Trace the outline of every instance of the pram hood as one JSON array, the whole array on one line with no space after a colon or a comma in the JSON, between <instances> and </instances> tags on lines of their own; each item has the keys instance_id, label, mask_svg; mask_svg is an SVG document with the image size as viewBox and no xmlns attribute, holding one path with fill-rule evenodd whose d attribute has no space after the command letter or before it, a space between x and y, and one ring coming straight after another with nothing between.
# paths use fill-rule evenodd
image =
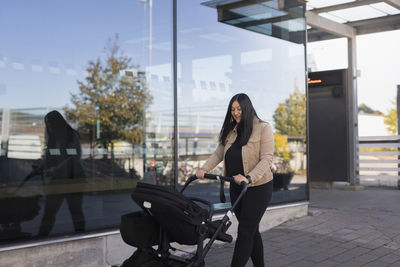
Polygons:
<instances>
[{"instance_id":1,"label":"pram hood","mask_svg":"<svg viewBox=\"0 0 400 267\"><path fill-rule=\"evenodd\" d=\"M201 207L190 199L172 188L162 186L143 183L139 182L134 190L132 194L132 198L139 206L148 211L167 232L171 240L183 244L196 244L198 238L197 227L203 224L209 216L209 211Z\"/></svg>"}]
</instances>

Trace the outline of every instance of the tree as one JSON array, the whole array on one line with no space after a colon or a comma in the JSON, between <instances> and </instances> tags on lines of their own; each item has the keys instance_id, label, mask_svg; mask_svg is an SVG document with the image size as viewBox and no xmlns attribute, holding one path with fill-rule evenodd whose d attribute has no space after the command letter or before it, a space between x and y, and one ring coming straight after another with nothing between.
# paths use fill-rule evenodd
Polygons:
<instances>
[{"instance_id":1,"label":"tree","mask_svg":"<svg viewBox=\"0 0 400 267\"><path fill-rule=\"evenodd\" d=\"M281 134L288 135L306 135L306 103L305 94L300 92L301 91L295 90L284 102L279 104L273 116L274 121L276 130Z\"/></svg>"},{"instance_id":2,"label":"tree","mask_svg":"<svg viewBox=\"0 0 400 267\"><path fill-rule=\"evenodd\" d=\"M386 127L389 132L394 135L397 135L398 128L397 127L397 112L396 108L393 108L388 111L388 114L384 115L384 122L387 127Z\"/></svg>"},{"instance_id":3,"label":"tree","mask_svg":"<svg viewBox=\"0 0 400 267\"><path fill-rule=\"evenodd\" d=\"M88 66L86 70L88 74L84 81L77 81L80 93L76 94L71 94L71 100L73 107L64 107L67 119L77 124L81 136L87 140L92 140L92 145L100 144L105 148L111 147L112 158L114 142L118 140L124 140L134 144L140 143L142 139L143 124L146 109L152 100L147 88L144 73L139 72L136 74L130 70L139 68L131 63L131 58L123 55L118 44L118 34L114 38L109 40L105 48L106 58L104 61L99 58L94 61L89 61Z\"/></svg>"},{"instance_id":4,"label":"tree","mask_svg":"<svg viewBox=\"0 0 400 267\"><path fill-rule=\"evenodd\" d=\"M280 157L281 157L284 162L289 162L292 156L288 146L288 140L287 135L283 135L278 133L274 133L274 143L276 154Z\"/></svg>"},{"instance_id":5,"label":"tree","mask_svg":"<svg viewBox=\"0 0 400 267\"><path fill-rule=\"evenodd\" d=\"M381 111L377 110L375 110L365 104L364 105L363 103L358 106L358 111L361 112L361 111L367 114L383 115L383 113Z\"/></svg>"}]
</instances>

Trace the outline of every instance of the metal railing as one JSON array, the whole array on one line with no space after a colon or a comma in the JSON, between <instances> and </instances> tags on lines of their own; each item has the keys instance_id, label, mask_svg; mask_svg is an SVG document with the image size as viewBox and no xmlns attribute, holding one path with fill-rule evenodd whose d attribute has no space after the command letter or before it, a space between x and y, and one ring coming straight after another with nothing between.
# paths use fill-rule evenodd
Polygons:
<instances>
[{"instance_id":1,"label":"metal railing","mask_svg":"<svg viewBox=\"0 0 400 267\"><path fill-rule=\"evenodd\" d=\"M358 152L357 173L360 180L360 184L365 185L373 185L395 187L400 188L400 135L394 136L371 136L359 137L358 142Z\"/></svg>"}]
</instances>

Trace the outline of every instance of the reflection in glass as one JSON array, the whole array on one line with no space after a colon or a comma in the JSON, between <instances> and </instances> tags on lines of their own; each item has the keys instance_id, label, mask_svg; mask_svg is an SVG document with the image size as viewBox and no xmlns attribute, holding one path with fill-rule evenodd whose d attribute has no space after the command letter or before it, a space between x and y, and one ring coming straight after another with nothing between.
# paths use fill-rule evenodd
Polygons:
<instances>
[{"instance_id":1,"label":"reflection in glass","mask_svg":"<svg viewBox=\"0 0 400 267\"><path fill-rule=\"evenodd\" d=\"M79 92L71 96L72 105L65 107L66 116L69 120L77 125L79 131L85 140L90 140L89 146L90 170L90 177L98 177L98 173L104 177L124 177L128 175L122 167L123 153L132 154L133 150L142 144L143 136L143 128L145 124L145 112L151 102L152 98L146 85L145 73L138 71L132 63L130 58L121 54L118 42L118 35L114 39L110 39L106 48L107 57L103 62L99 59L95 61L89 61L87 69L87 76L84 81L78 81L79 87ZM137 175L135 168L129 168L131 175Z\"/></svg>"},{"instance_id":2,"label":"reflection in glass","mask_svg":"<svg viewBox=\"0 0 400 267\"><path fill-rule=\"evenodd\" d=\"M276 174L276 189L273 195L272 204L306 200L305 126L305 94L304 33L305 29L304 6L297 1L285 1L284 6L279 6L280 1L219 1L178 1L178 63L183 67L179 79L179 87L183 89L178 96L179 144L179 184L196 171L214 151L218 142L218 137L230 98L237 93L244 92L253 100L254 107L262 120L267 122L274 127L276 145L275 147L275 168L286 169ZM280 105L291 95L302 100L289 103L299 120L297 127L302 130L286 132L279 130L279 122L275 118L281 109ZM224 208L226 204L219 203L219 184L201 181L188 189L191 194L207 198L217 204L217 208ZM214 169L217 174L223 174L223 164ZM289 179L279 177L284 172L288 173ZM195 17L189 15L189 10L197 12ZM227 196L229 188L225 184L225 191Z\"/></svg>"},{"instance_id":3,"label":"reflection in glass","mask_svg":"<svg viewBox=\"0 0 400 267\"><path fill-rule=\"evenodd\" d=\"M139 208L131 201L130 193L139 180L151 183L172 183L172 152L173 106L171 70L172 8L171 1L159 1L150 8L149 1L122 0L117 3L108 0L92 4L74 0L57 2L38 1L33 7L30 1L17 2L7 1L0 4L4 15L0 21L0 30L5 41L0 43L0 231L0 243L25 240L39 236L54 236L114 228L119 226L121 215ZM58 130L52 135L49 123L44 124L44 119L51 110L57 111L67 131ZM57 136L63 135L64 139L74 141L62 143Z\"/></svg>"},{"instance_id":4,"label":"reflection in glass","mask_svg":"<svg viewBox=\"0 0 400 267\"><path fill-rule=\"evenodd\" d=\"M49 189L46 195L44 213L39 230L39 235L44 236L48 236L55 223L57 213L65 199L68 205L69 210L71 214L75 232L81 232L85 230L85 221L82 207L83 191L65 195L52 192L52 188L60 184L65 184L70 179L75 179L74 183L84 184L86 175L81 164L81 147L79 134L69 125L58 111L52 111L45 116L46 137L45 138L45 152L43 160L39 166L33 166L33 169L24 180L23 183L35 175L40 175L45 182L47 188Z\"/></svg>"}]
</instances>

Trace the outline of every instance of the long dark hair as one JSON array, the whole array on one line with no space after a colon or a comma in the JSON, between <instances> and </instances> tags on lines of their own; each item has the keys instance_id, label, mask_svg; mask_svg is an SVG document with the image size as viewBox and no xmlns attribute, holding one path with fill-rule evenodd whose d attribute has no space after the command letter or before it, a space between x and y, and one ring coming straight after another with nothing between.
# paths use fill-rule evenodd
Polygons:
<instances>
[{"instance_id":1,"label":"long dark hair","mask_svg":"<svg viewBox=\"0 0 400 267\"><path fill-rule=\"evenodd\" d=\"M234 101L238 101L242 111L240 123L237 126L237 131L239 140L237 140L241 146L246 145L252 133L253 128L253 124L254 116L260 120L254 108L250 99L247 95L243 93L239 93L232 97L229 103L227 111L222 128L221 129L219 137L219 141L221 144L225 144L227 136L231 130L235 127L237 123L232 116L231 112L231 108Z\"/></svg>"}]
</instances>

